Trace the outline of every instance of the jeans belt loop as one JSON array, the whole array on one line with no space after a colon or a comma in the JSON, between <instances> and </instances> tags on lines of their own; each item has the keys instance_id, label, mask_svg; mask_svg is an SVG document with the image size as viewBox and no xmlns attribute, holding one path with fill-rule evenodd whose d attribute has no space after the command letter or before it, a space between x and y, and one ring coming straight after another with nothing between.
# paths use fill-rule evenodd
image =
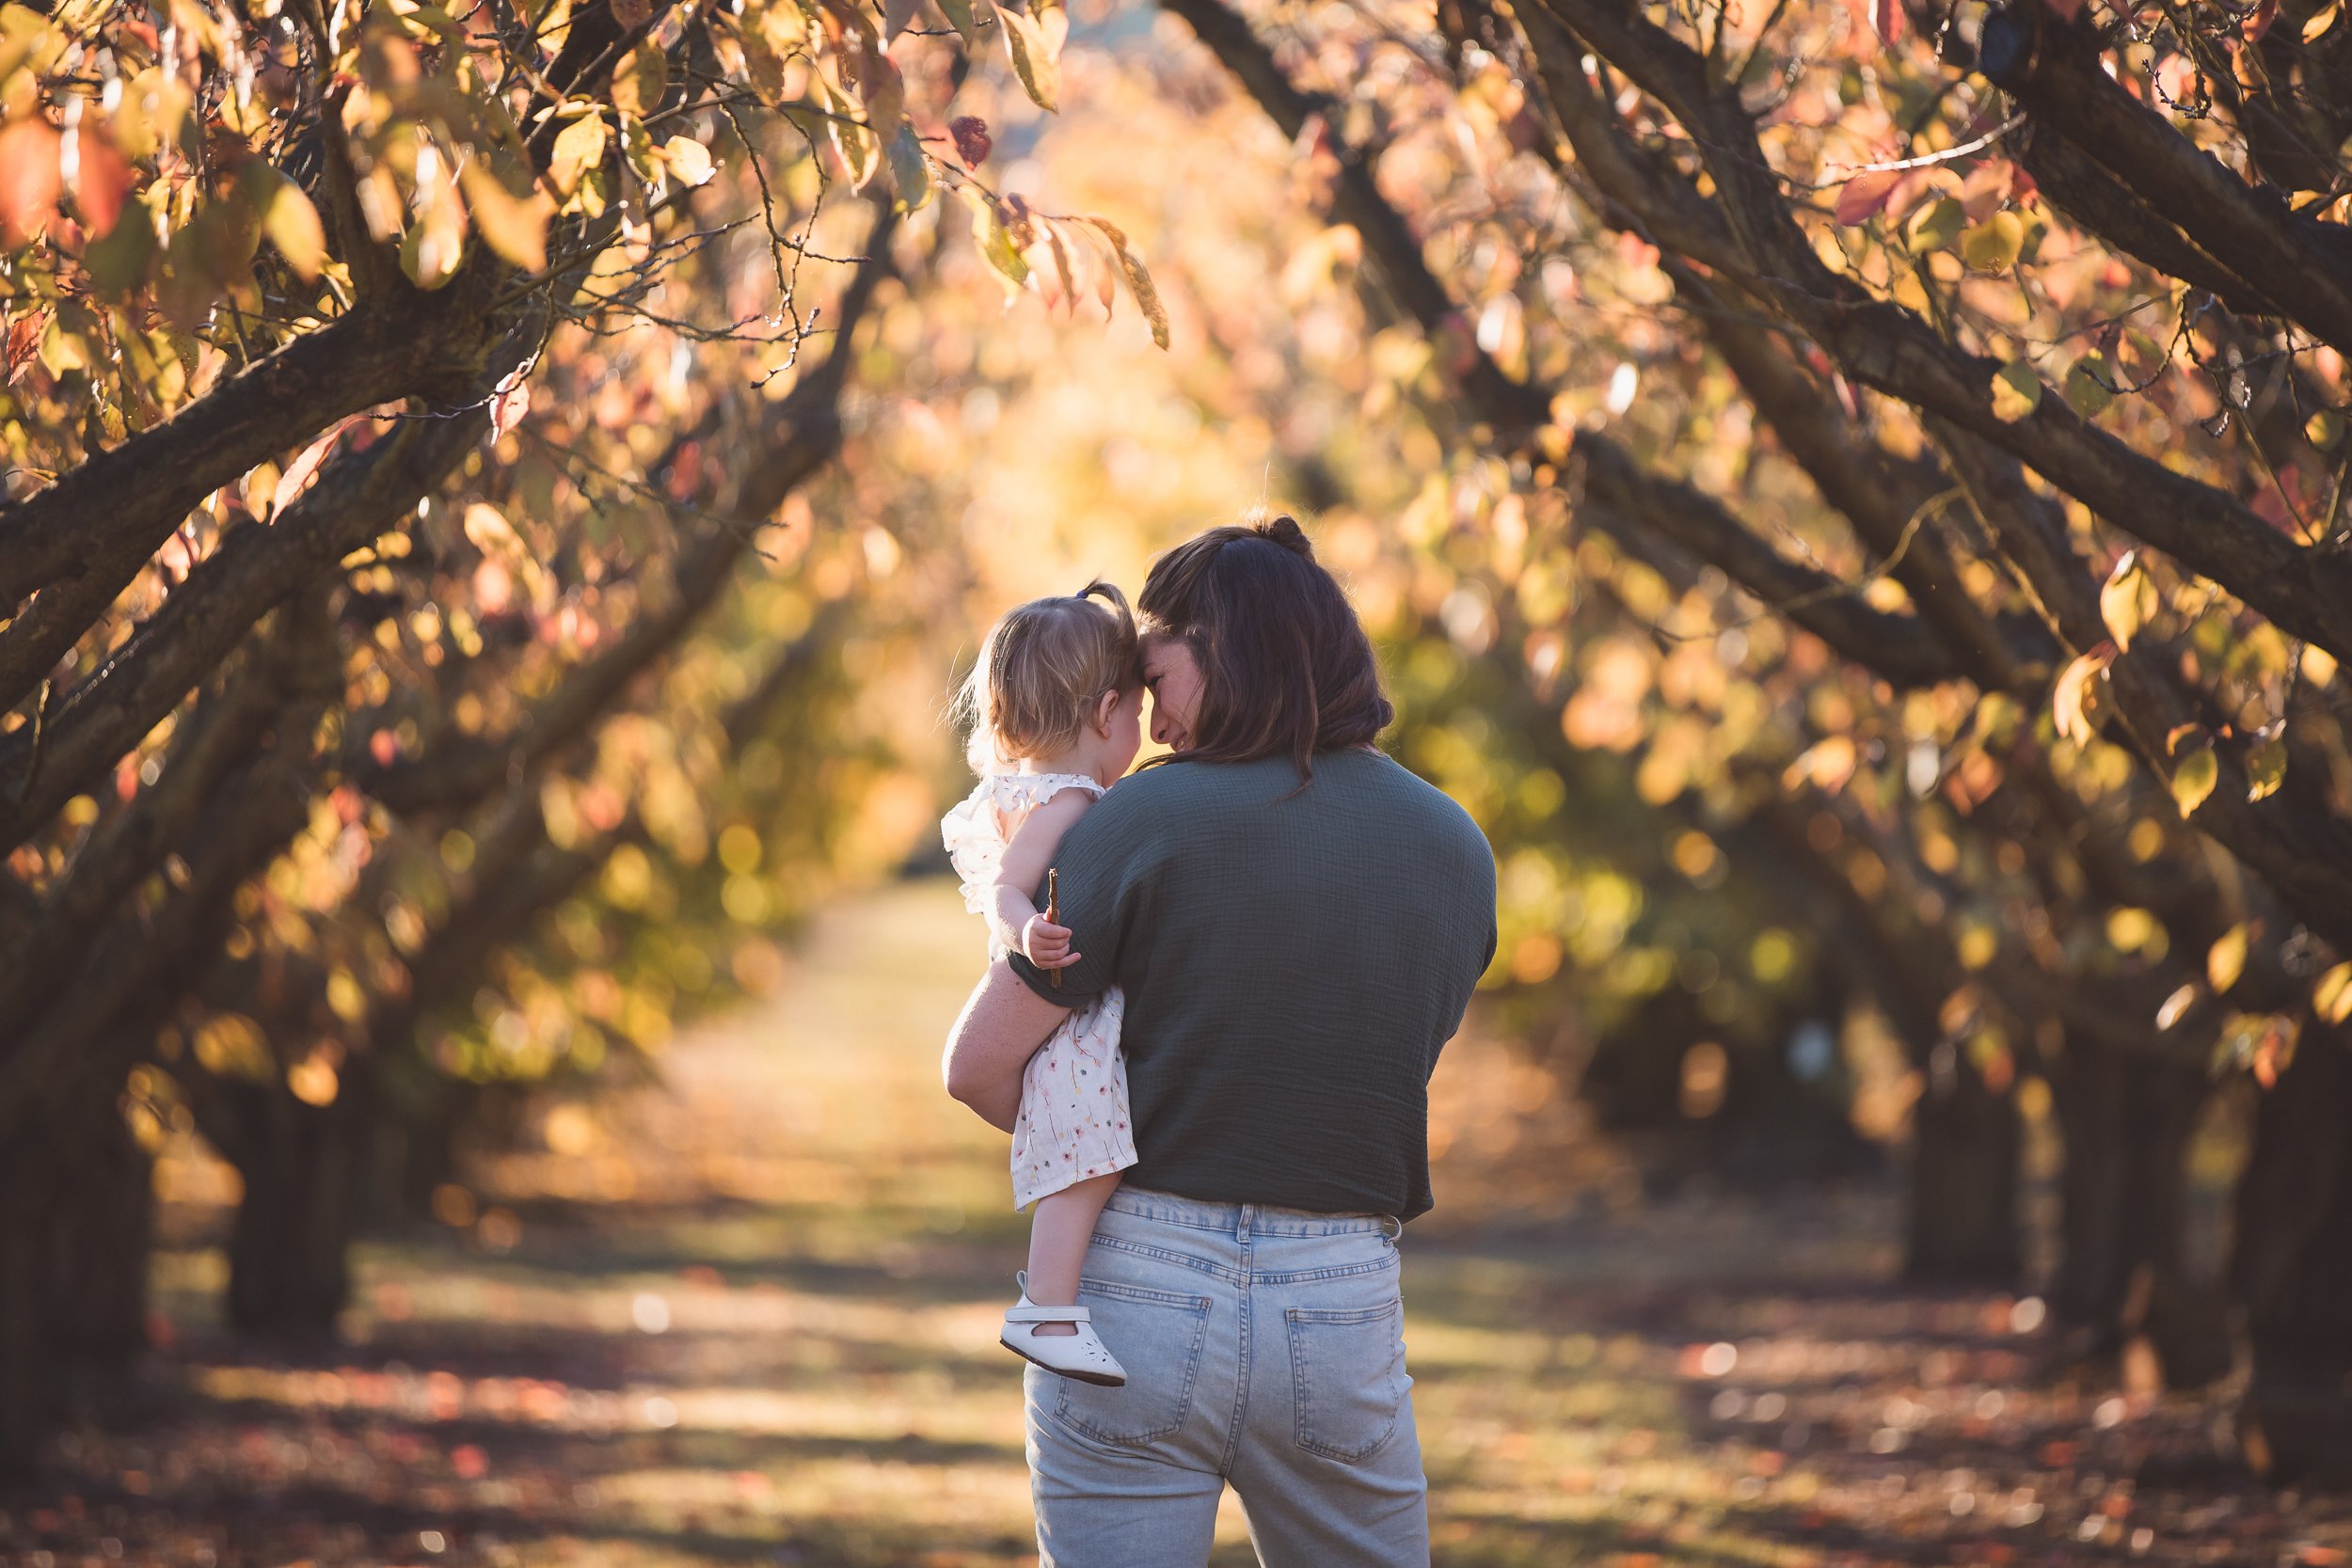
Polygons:
<instances>
[{"instance_id":1,"label":"jeans belt loop","mask_svg":"<svg viewBox=\"0 0 2352 1568\"><path fill-rule=\"evenodd\" d=\"M1252 1210L1249 1204L1239 1205L1236 1235L1239 1242L1248 1243L1250 1235L1250 1224Z\"/></svg>"}]
</instances>

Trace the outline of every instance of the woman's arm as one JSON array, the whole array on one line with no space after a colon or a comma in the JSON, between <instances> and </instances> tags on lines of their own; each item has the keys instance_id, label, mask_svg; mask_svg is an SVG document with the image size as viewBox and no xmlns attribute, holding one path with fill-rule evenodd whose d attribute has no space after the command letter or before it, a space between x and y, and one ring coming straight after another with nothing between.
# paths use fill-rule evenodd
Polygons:
<instances>
[{"instance_id":1,"label":"woman's arm","mask_svg":"<svg viewBox=\"0 0 2352 1568\"><path fill-rule=\"evenodd\" d=\"M1068 1007L1038 995L1000 960L993 963L967 1001L948 1038L943 1057L943 1073L947 1092L999 1130L1011 1132L1018 1115L1024 1069L1029 1058L1068 1015Z\"/></svg>"},{"instance_id":2,"label":"woman's arm","mask_svg":"<svg viewBox=\"0 0 2352 1568\"><path fill-rule=\"evenodd\" d=\"M1092 798L1082 788L1066 788L1031 811L1013 832L1001 859L994 887L992 912L999 946L1020 952L1041 967L1058 970L1075 961L1078 955L1068 952L1069 929L1041 919L1034 896L1066 833L1092 804Z\"/></svg>"}]
</instances>

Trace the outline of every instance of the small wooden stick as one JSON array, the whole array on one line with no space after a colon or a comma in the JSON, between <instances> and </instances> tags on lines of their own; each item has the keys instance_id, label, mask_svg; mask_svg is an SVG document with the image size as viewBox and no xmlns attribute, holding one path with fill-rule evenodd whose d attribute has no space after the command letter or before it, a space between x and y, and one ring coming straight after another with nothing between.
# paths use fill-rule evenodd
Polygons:
<instances>
[{"instance_id":1,"label":"small wooden stick","mask_svg":"<svg viewBox=\"0 0 2352 1568\"><path fill-rule=\"evenodd\" d=\"M1047 902L1043 914L1050 923L1059 925L1058 909L1057 870L1049 867L1047 884ZM1062 975L1059 967L1049 972L1049 980L1053 989L1062 989Z\"/></svg>"}]
</instances>

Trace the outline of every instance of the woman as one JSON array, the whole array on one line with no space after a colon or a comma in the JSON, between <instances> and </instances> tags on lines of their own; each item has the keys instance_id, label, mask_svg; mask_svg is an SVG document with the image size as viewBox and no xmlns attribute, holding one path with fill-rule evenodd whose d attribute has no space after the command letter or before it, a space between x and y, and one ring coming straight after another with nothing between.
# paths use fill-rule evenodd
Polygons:
<instances>
[{"instance_id":1,"label":"woman","mask_svg":"<svg viewBox=\"0 0 2352 1568\"><path fill-rule=\"evenodd\" d=\"M1200 1568L1225 1483L1239 1492L1265 1568L1382 1568L1428 1562L1425 1491L1404 1365L1396 1243L1404 1223L1428 1210L1426 1082L1494 948L1494 865L1486 843L1462 810L1373 747L1393 714L1356 614L1293 520L1205 531L1155 562L1139 601L1152 735L1175 755L1118 784L1069 832L1057 858L1061 913L1076 949L1058 984L1019 956L993 965L967 1004L946 1052L948 1092L995 1125L1010 1129L1025 1061L1072 1007L1117 984L1127 995L1125 1047L1137 1160L1103 1214L1088 1254L1080 1300L1128 1369L1126 1387L1098 1388L1031 1368L1025 1375L1028 1446L1042 1568Z\"/></svg>"}]
</instances>

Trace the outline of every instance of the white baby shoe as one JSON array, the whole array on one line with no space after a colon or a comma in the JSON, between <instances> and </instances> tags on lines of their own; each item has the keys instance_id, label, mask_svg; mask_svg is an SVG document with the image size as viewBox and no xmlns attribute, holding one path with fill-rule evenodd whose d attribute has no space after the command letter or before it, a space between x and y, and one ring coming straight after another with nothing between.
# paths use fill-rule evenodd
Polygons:
<instances>
[{"instance_id":1,"label":"white baby shoe","mask_svg":"<svg viewBox=\"0 0 2352 1568\"><path fill-rule=\"evenodd\" d=\"M1000 1342L1017 1354L1057 1374L1097 1386L1123 1386L1127 1381L1123 1368L1104 1345L1091 1326L1089 1309L1082 1306L1038 1305L1027 1298L1025 1272L1015 1275L1023 1292L1017 1305L1007 1311ZM1039 1336L1031 1325L1049 1323L1075 1324L1075 1334L1069 1336Z\"/></svg>"}]
</instances>

